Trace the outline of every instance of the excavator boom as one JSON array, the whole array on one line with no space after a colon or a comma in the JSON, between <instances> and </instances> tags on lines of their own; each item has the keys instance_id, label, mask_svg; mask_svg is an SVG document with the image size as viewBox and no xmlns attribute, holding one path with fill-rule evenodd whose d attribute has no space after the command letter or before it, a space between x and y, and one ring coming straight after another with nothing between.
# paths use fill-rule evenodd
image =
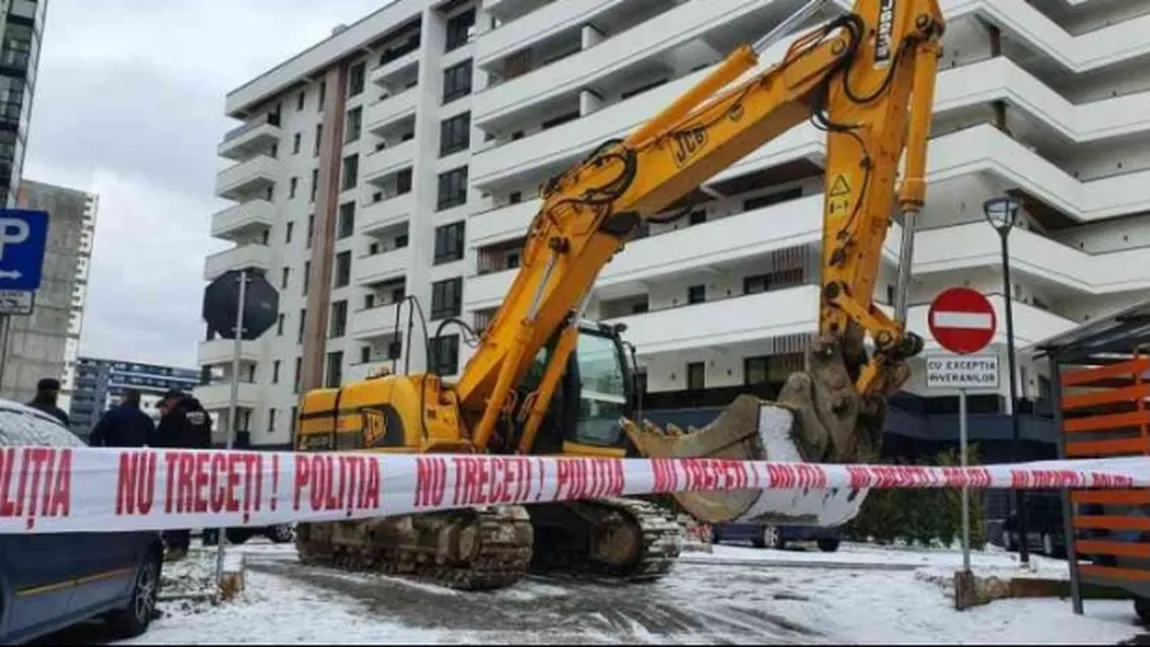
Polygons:
<instances>
[{"instance_id":1,"label":"excavator boom","mask_svg":"<svg viewBox=\"0 0 1150 647\"><path fill-rule=\"evenodd\" d=\"M877 451L885 411L885 397L899 388L910 375L905 360L921 351L922 340L904 329L913 235L904 242L894 319L875 306L872 298L882 246L896 208L902 212L904 230L913 233L915 217L923 204L925 160L943 21L936 0L858 0L852 13L834 19L793 41L781 62L753 75L759 52L747 45L736 50L718 68L664 111L624 139L605 142L583 162L549 181L542 189L544 204L529 229L518 275L455 387L463 420L471 421L471 441L480 448L489 446L498 416L516 405L509 398L540 348L583 306L601 268L620 250L631 232L645 221L663 222L660 215L712 177L785 132L807 120L827 135L819 327L807 371L791 377L778 402L794 413L806 460L852 461ZM537 411L545 410L558 370L529 403ZM563 366L573 345L567 338L550 360ZM653 440L636 442L655 456L669 451ZM624 423L634 440L643 434L633 423ZM906 154L902 183L896 186L900 160ZM869 335L875 350L869 358L863 342Z\"/></svg>"}]
</instances>

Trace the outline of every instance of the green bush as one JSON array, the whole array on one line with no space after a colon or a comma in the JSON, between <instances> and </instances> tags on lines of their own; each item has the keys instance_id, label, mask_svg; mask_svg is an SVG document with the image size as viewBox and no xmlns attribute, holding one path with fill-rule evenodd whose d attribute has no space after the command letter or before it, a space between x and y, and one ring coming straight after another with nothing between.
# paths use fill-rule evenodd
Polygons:
<instances>
[{"instance_id":1,"label":"green bush","mask_svg":"<svg viewBox=\"0 0 1150 647\"><path fill-rule=\"evenodd\" d=\"M871 541L883 545L902 542L908 545L949 547L961 541L961 489L888 489L870 491L857 517L846 526L845 533L851 539L857 541ZM985 548L987 531L983 511L984 491L971 489L969 499L972 549L979 550ZM904 459L888 459L879 461L884 464L914 464L936 466L956 466L960 463L957 449L947 449L932 457L912 463ZM969 465L979 465L977 445L970 445L968 452Z\"/></svg>"}]
</instances>

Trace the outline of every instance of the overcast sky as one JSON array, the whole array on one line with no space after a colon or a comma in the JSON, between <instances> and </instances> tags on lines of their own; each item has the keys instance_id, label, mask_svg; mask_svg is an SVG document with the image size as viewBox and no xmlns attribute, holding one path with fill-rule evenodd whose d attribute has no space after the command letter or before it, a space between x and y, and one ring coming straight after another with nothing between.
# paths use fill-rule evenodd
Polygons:
<instances>
[{"instance_id":1,"label":"overcast sky","mask_svg":"<svg viewBox=\"0 0 1150 647\"><path fill-rule=\"evenodd\" d=\"M97 193L100 200L80 354L195 367L196 345L205 332L200 316L204 256L229 245L209 238L210 214L229 205L213 196L216 171L227 163L214 153L226 130L239 124L223 116L225 93L327 36L338 23L352 23L387 3L381 0L50 0L35 92L24 178Z\"/></svg>"}]
</instances>

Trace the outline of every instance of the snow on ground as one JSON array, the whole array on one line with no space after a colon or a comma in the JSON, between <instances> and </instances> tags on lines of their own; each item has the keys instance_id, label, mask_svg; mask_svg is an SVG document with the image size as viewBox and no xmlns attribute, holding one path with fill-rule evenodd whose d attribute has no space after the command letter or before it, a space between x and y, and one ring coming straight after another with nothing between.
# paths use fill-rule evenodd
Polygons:
<instances>
[{"instance_id":1,"label":"snow on ground","mask_svg":"<svg viewBox=\"0 0 1150 647\"><path fill-rule=\"evenodd\" d=\"M837 553L761 550L717 545L713 554L690 553L669 577L648 585L612 586L550 578L530 578L508 589L490 593L463 593L389 577L351 574L299 565L291 545L274 545L256 540L228 551L243 554L248 567L243 600L188 612L170 609L137 644L216 643L524 643L531 644L618 643L863 644L1000 643L1113 644L1139 633L1129 601L1086 601L1086 616L1073 616L1068 600L1008 600L957 613L941 586L921 579L922 572L951 572L962 564L958 551L898 549L844 543ZM993 570L1017 573L1017 556L999 551L973 553L975 573ZM1066 563L1035 556L1037 571L1054 574ZM850 563L892 565L902 570L849 570Z\"/></svg>"}]
</instances>

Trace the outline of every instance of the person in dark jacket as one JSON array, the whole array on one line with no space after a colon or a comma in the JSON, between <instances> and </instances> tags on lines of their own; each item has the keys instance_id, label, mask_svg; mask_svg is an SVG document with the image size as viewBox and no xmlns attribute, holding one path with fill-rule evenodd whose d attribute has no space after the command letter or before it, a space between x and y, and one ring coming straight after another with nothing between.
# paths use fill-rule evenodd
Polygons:
<instances>
[{"instance_id":1,"label":"person in dark jacket","mask_svg":"<svg viewBox=\"0 0 1150 647\"><path fill-rule=\"evenodd\" d=\"M36 394L32 401L28 402L27 406L37 409L55 417L66 427L71 426L67 413L57 406L58 393L61 387L59 380L52 378L43 378L38 382Z\"/></svg>"},{"instance_id":2,"label":"person in dark jacket","mask_svg":"<svg viewBox=\"0 0 1150 647\"><path fill-rule=\"evenodd\" d=\"M150 444L154 447L194 449L210 449L212 420L197 399L177 389L172 389L165 393L157 406L163 415L156 429L154 441ZM176 529L163 532L168 549L165 561L177 561L185 557L190 546L190 529Z\"/></svg>"},{"instance_id":3,"label":"person in dark jacket","mask_svg":"<svg viewBox=\"0 0 1150 647\"><path fill-rule=\"evenodd\" d=\"M107 411L100 419L90 434L89 444L94 447L142 447L150 444L154 439L156 431L155 423L140 407L141 393L135 389L125 389L122 394L119 405Z\"/></svg>"}]
</instances>

